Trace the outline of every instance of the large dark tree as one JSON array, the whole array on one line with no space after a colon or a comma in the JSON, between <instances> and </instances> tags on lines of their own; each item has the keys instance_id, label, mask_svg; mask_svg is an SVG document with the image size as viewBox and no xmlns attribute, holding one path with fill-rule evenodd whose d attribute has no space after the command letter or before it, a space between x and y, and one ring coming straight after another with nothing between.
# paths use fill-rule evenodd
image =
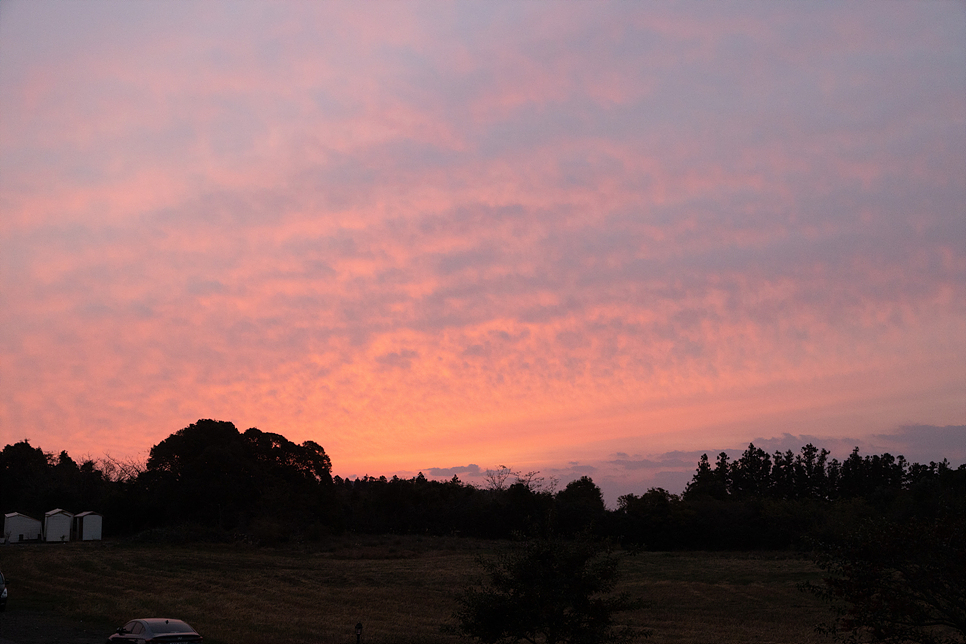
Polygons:
<instances>
[{"instance_id":1,"label":"large dark tree","mask_svg":"<svg viewBox=\"0 0 966 644\"><path fill-rule=\"evenodd\" d=\"M225 530L247 530L255 526L271 539L315 525L338 523L332 490L331 463L321 446L311 440L298 445L279 435L252 428L241 434L231 422L202 419L170 436L152 448L146 470L138 479L140 490L154 515L147 520L157 525L198 524Z\"/></svg>"},{"instance_id":2,"label":"large dark tree","mask_svg":"<svg viewBox=\"0 0 966 644\"><path fill-rule=\"evenodd\" d=\"M197 523L224 529L235 528L244 522L257 499L252 456L233 423L203 419L169 436L151 449L146 470L140 478L153 512L154 523L171 525Z\"/></svg>"}]
</instances>

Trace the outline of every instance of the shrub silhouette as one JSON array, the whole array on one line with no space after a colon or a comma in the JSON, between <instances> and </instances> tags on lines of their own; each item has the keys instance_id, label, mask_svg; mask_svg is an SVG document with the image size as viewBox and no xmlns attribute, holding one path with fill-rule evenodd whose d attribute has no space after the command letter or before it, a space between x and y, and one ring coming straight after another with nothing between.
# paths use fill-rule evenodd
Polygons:
<instances>
[{"instance_id":1,"label":"shrub silhouette","mask_svg":"<svg viewBox=\"0 0 966 644\"><path fill-rule=\"evenodd\" d=\"M822 585L804 584L803 588L829 602L835 615L835 622L818 629L851 642L950 644L966 642L966 517L960 512L930 519L914 519L903 522L867 521L840 539L817 544L814 556L816 562L827 574Z\"/></svg>"},{"instance_id":2,"label":"shrub silhouette","mask_svg":"<svg viewBox=\"0 0 966 644\"><path fill-rule=\"evenodd\" d=\"M457 597L459 606L454 615L458 626L448 629L488 644L511 644L522 641L538 644L593 644L630 642L649 633L615 623L614 614L641 606L625 593L613 593L618 577L620 556L601 542L584 534L572 539L564 539L556 536L528 538L495 559L479 559L486 575Z\"/></svg>"}]
</instances>

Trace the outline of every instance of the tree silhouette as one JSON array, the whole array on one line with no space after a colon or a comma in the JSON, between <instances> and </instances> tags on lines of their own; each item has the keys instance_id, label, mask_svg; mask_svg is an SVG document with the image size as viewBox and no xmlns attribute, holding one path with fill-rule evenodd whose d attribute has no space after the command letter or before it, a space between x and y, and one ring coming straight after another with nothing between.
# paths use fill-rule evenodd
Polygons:
<instances>
[{"instance_id":1,"label":"tree silhouette","mask_svg":"<svg viewBox=\"0 0 966 644\"><path fill-rule=\"evenodd\" d=\"M555 497L557 528L562 532L568 534L574 534L585 531L598 529L606 514L606 508L601 490L589 476L583 476L579 479L572 481L562 490L558 492Z\"/></svg>"},{"instance_id":2,"label":"tree silhouette","mask_svg":"<svg viewBox=\"0 0 966 644\"><path fill-rule=\"evenodd\" d=\"M313 526L339 530L340 516L332 490L331 463L321 446L311 440L298 445L279 435L252 428L241 434L231 422L202 419L168 437L152 448L146 469L138 478L138 485L153 510L151 514L159 525L197 524L223 530L253 530L258 541L269 542L280 539L289 532Z\"/></svg>"},{"instance_id":3,"label":"tree silhouette","mask_svg":"<svg viewBox=\"0 0 966 644\"><path fill-rule=\"evenodd\" d=\"M767 495L772 484L771 479L772 462L770 457L764 450L757 448L751 443L741 457L731 464L731 493L734 498L760 498Z\"/></svg>"},{"instance_id":4,"label":"tree silhouette","mask_svg":"<svg viewBox=\"0 0 966 644\"><path fill-rule=\"evenodd\" d=\"M617 517L618 533L624 543L646 548L668 550L680 547L685 543L680 524L681 499L662 488L651 488L641 496L630 494L619 497L618 502Z\"/></svg>"}]
</instances>

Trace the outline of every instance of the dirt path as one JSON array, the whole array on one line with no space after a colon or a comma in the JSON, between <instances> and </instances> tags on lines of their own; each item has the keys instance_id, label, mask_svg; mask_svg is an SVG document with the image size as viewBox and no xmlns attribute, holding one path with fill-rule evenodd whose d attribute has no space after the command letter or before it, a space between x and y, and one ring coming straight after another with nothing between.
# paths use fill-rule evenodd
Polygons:
<instances>
[{"instance_id":1,"label":"dirt path","mask_svg":"<svg viewBox=\"0 0 966 644\"><path fill-rule=\"evenodd\" d=\"M67 619L42 608L29 608L8 606L7 610L0 614L0 644L104 644L112 631L110 626Z\"/></svg>"}]
</instances>

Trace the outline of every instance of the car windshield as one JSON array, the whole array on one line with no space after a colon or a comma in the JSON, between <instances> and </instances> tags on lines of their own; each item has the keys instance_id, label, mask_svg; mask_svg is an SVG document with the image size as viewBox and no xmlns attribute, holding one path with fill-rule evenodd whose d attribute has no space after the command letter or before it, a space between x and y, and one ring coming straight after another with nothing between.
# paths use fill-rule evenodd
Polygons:
<instances>
[{"instance_id":1,"label":"car windshield","mask_svg":"<svg viewBox=\"0 0 966 644\"><path fill-rule=\"evenodd\" d=\"M186 623L179 620L161 620L148 622L152 631L157 634L174 633L192 633L195 631Z\"/></svg>"}]
</instances>

